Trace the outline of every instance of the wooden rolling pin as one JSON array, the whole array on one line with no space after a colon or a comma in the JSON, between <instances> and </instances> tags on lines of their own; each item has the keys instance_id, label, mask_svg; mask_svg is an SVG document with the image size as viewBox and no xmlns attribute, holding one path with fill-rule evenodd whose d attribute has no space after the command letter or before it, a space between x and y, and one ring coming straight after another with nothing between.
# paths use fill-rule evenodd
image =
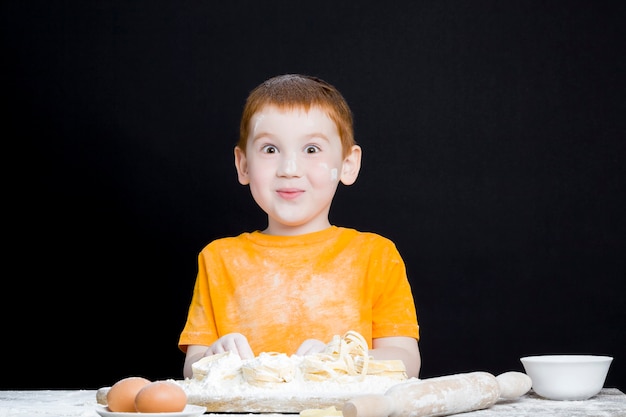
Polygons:
<instances>
[{"instance_id":1,"label":"wooden rolling pin","mask_svg":"<svg viewBox=\"0 0 626 417\"><path fill-rule=\"evenodd\" d=\"M512 399L523 395L530 390L532 383L531 379L526 374L518 372L507 372L496 377L488 372L472 372L418 380L413 380L398 384L388 389L384 395L365 395L354 398L344 404L342 411L343 417L428 417L443 416L482 409L490 407L500 399Z\"/></svg>"}]
</instances>

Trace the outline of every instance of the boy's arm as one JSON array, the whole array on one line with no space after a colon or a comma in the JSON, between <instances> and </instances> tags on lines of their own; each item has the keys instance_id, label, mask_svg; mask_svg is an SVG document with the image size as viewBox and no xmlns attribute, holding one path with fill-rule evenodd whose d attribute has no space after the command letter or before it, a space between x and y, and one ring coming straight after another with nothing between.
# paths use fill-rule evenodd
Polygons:
<instances>
[{"instance_id":1,"label":"boy's arm","mask_svg":"<svg viewBox=\"0 0 626 417\"><path fill-rule=\"evenodd\" d=\"M203 358L209 346L201 345L188 345L187 348L184 364L183 373L184 378L191 378L193 375L192 364Z\"/></svg>"},{"instance_id":2,"label":"boy's arm","mask_svg":"<svg viewBox=\"0 0 626 417\"><path fill-rule=\"evenodd\" d=\"M372 341L373 349L370 350L370 354L374 359L381 360L387 360L398 359L403 361L405 365L408 377L414 377L418 378L421 366L421 357L417 340L411 337L383 337L381 338L374 338Z\"/></svg>"}]
</instances>

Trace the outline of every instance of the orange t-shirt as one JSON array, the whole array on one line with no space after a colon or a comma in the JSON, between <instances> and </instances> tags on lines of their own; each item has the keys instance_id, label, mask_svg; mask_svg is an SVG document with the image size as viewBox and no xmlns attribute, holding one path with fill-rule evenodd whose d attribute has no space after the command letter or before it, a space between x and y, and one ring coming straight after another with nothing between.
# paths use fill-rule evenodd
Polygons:
<instances>
[{"instance_id":1,"label":"orange t-shirt","mask_svg":"<svg viewBox=\"0 0 626 417\"><path fill-rule=\"evenodd\" d=\"M210 345L220 337L229 333L238 332L246 336L255 355L265 351L293 354L304 340L314 338L329 343L335 334L342 336L349 330L358 331L372 347L372 338L399 336L419 338L419 329L414 301L403 261L393 242L379 235L340 227L332 226L321 231L299 236L279 236L265 235L258 231L215 240L202 250L198 258L198 273L186 323L179 339L179 348L185 352L187 345Z\"/></svg>"}]
</instances>

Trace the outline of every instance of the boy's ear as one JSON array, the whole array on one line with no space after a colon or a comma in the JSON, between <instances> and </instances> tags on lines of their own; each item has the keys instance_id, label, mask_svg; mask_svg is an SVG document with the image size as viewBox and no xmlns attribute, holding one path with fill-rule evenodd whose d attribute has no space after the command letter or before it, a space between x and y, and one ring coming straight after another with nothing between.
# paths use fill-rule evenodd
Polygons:
<instances>
[{"instance_id":1,"label":"boy's ear","mask_svg":"<svg viewBox=\"0 0 626 417\"><path fill-rule=\"evenodd\" d=\"M237 171L239 183L243 185L248 185L250 181L249 182L247 162L246 156L242 149L237 146L234 148L234 152L235 166Z\"/></svg>"},{"instance_id":2,"label":"boy's ear","mask_svg":"<svg viewBox=\"0 0 626 417\"><path fill-rule=\"evenodd\" d=\"M356 180L360 171L361 163L362 151L360 146L354 145L351 149L350 153L344 158L340 180L344 185L352 185Z\"/></svg>"}]
</instances>

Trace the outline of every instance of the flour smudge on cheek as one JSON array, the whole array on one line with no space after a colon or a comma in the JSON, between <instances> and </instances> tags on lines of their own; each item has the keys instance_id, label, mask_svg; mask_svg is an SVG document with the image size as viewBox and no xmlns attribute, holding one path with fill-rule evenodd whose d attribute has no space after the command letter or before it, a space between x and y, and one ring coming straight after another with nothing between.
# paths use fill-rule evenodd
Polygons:
<instances>
[{"instance_id":1,"label":"flour smudge on cheek","mask_svg":"<svg viewBox=\"0 0 626 417\"><path fill-rule=\"evenodd\" d=\"M330 182L334 183L338 181L338 169L336 168L330 168L328 164L326 163L320 163L319 166L321 169L329 173L329 176Z\"/></svg>"}]
</instances>

